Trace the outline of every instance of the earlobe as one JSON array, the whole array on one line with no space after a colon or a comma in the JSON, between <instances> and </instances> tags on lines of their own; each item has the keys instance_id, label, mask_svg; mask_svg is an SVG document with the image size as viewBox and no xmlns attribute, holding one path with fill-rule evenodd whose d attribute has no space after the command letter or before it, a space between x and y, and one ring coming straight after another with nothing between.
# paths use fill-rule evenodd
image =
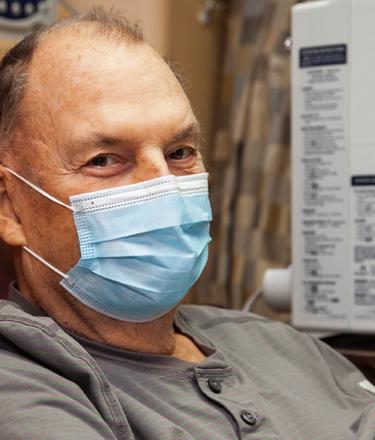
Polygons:
<instances>
[{"instance_id":1,"label":"earlobe","mask_svg":"<svg viewBox=\"0 0 375 440\"><path fill-rule=\"evenodd\" d=\"M7 179L9 178L9 174L3 166L0 166L0 238L6 243L11 246L22 246L26 245L26 241L21 224L16 216L10 196L7 189Z\"/></svg>"}]
</instances>

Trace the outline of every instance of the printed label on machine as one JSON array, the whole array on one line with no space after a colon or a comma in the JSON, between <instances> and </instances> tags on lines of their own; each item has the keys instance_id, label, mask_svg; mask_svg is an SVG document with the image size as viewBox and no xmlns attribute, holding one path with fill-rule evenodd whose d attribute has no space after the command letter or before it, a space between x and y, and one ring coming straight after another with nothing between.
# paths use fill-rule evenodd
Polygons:
<instances>
[{"instance_id":1,"label":"printed label on machine","mask_svg":"<svg viewBox=\"0 0 375 440\"><path fill-rule=\"evenodd\" d=\"M354 319L371 319L375 318L375 175L361 176L353 176L351 180L352 186L352 210L353 224L352 235L354 256L353 269L354 295Z\"/></svg>"},{"instance_id":2,"label":"printed label on machine","mask_svg":"<svg viewBox=\"0 0 375 440\"><path fill-rule=\"evenodd\" d=\"M299 54L299 63L301 68L321 66L329 65L342 64L347 64L347 47L344 43L339 45L330 45L315 47L301 48Z\"/></svg>"},{"instance_id":3,"label":"printed label on machine","mask_svg":"<svg viewBox=\"0 0 375 440\"><path fill-rule=\"evenodd\" d=\"M299 246L299 266L297 271L300 283L299 289L303 294L303 313L317 319L346 319L348 304L345 295L348 288L349 270L345 270L345 257L349 252L347 176L348 163L347 154L347 104L344 91L347 84L347 57L346 44L328 46L301 48L299 52L299 92L301 99L298 104L299 124L296 144L300 146L296 156L300 170L297 172L303 181L297 190L297 201L300 208L297 216L300 241Z\"/></svg>"}]
</instances>

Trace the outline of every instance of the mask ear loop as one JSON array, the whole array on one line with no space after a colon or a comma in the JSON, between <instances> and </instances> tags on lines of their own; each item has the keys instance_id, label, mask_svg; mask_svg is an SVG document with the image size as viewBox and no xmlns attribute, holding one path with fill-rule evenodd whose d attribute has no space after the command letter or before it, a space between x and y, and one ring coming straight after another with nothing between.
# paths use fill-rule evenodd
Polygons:
<instances>
[{"instance_id":1,"label":"mask ear loop","mask_svg":"<svg viewBox=\"0 0 375 440\"><path fill-rule=\"evenodd\" d=\"M19 179L27 185L45 197L54 202L74 212L76 211L73 206L68 205L56 198L51 195L37 186L18 174L14 171L4 166L5 170L6 169L13 175Z\"/></svg>"},{"instance_id":2,"label":"mask ear loop","mask_svg":"<svg viewBox=\"0 0 375 440\"><path fill-rule=\"evenodd\" d=\"M66 204L49 194L40 188L21 176L17 173L10 169L4 166L10 173L19 179L27 185L45 197L54 202L74 212L76 210L71 206ZM59 275L63 278L68 279L69 276L52 265L26 246L23 246L24 249L35 258L50 269Z\"/></svg>"},{"instance_id":3,"label":"mask ear loop","mask_svg":"<svg viewBox=\"0 0 375 440\"><path fill-rule=\"evenodd\" d=\"M67 279L70 277L69 276L52 265L45 260L29 248L27 246L23 246L24 249L34 257L50 269L59 275L63 278Z\"/></svg>"}]
</instances>

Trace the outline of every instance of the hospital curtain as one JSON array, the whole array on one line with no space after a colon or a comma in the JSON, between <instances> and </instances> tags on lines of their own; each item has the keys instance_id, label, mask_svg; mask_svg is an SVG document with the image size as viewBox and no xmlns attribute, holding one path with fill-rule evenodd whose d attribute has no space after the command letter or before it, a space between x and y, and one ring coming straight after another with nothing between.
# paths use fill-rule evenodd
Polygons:
<instances>
[{"instance_id":1,"label":"hospital curtain","mask_svg":"<svg viewBox=\"0 0 375 440\"><path fill-rule=\"evenodd\" d=\"M215 139L207 160L210 173L210 188L214 219L211 232L213 237L208 265L193 293L193 302L240 308L248 296L260 286L263 273L265 268L287 266L290 260L290 137L289 128L290 110L289 87L289 70L290 54L284 43L290 32L290 13L294 0L235 0L230 2L225 53Z\"/></svg>"}]
</instances>

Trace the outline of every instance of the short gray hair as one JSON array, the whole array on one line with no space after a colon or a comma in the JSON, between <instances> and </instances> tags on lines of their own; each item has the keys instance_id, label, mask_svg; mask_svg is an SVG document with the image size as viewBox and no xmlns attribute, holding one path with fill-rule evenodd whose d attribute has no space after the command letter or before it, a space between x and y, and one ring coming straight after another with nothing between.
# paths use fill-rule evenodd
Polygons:
<instances>
[{"instance_id":1,"label":"short gray hair","mask_svg":"<svg viewBox=\"0 0 375 440\"><path fill-rule=\"evenodd\" d=\"M78 24L88 24L94 26L95 34L109 39L121 41L131 44L135 44L144 42L141 29L138 24L132 23L124 17L111 11L107 12L100 8L93 8L88 11L60 21L48 26L42 27L27 36L6 53L0 64L0 151L3 153L11 140L12 136L19 114L20 103L24 95L27 79L28 69L33 56L41 41L49 34L59 29L73 27ZM85 30L90 31L91 26L86 26Z\"/></svg>"}]
</instances>

